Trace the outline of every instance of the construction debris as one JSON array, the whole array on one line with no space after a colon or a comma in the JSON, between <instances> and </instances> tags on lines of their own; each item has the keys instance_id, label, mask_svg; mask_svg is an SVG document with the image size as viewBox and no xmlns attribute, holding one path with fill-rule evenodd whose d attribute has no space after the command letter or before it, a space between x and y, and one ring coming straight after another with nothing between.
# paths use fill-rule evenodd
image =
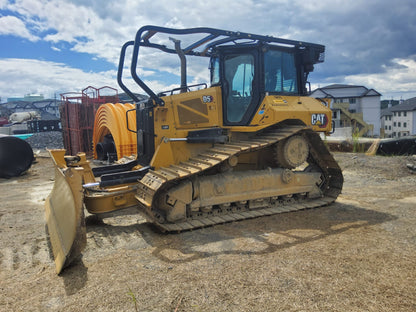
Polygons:
<instances>
[{"instance_id":1,"label":"construction debris","mask_svg":"<svg viewBox=\"0 0 416 312\"><path fill-rule=\"evenodd\" d=\"M36 111L30 111L28 112L16 112L10 115L9 120L10 123L20 123L31 120L37 120L41 118L41 115Z\"/></svg>"},{"instance_id":2,"label":"construction debris","mask_svg":"<svg viewBox=\"0 0 416 312\"><path fill-rule=\"evenodd\" d=\"M406 165L410 172L416 174L416 154L410 157L410 162L406 164Z\"/></svg>"}]
</instances>

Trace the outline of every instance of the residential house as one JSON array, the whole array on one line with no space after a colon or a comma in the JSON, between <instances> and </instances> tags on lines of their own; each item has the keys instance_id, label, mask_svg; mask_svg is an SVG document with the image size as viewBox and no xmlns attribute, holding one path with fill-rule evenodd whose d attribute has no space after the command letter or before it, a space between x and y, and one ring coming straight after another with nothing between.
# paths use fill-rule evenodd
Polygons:
<instances>
[{"instance_id":1,"label":"residential house","mask_svg":"<svg viewBox=\"0 0 416 312\"><path fill-rule=\"evenodd\" d=\"M363 86L351 85L335 84L314 90L311 95L312 97L330 99L331 101L330 105L333 112L333 120L335 124L335 128L350 127L354 128L354 132L358 131L361 136L380 136L380 130L381 126L380 119L380 100L381 94L373 89L369 89Z\"/></svg>"},{"instance_id":2,"label":"residential house","mask_svg":"<svg viewBox=\"0 0 416 312\"><path fill-rule=\"evenodd\" d=\"M380 136L386 138L390 138L392 137L393 129L393 113L391 110L391 106L390 106L387 108L382 110L381 113L381 132Z\"/></svg>"},{"instance_id":3,"label":"residential house","mask_svg":"<svg viewBox=\"0 0 416 312\"><path fill-rule=\"evenodd\" d=\"M381 116L381 124L383 128L385 137L397 138L400 137L412 135L416 135L416 97L403 101L398 105L388 108L382 111Z\"/></svg>"}]
</instances>

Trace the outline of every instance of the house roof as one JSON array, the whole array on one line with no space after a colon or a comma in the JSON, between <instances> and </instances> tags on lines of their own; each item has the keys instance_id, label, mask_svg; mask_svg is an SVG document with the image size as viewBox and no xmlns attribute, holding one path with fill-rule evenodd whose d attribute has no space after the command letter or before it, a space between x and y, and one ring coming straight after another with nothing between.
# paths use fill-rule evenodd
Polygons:
<instances>
[{"instance_id":1,"label":"house roof","mask_svg":"<svg viewBox=\"0 0 416 312\"><path fill-rule=\"evenodd\" d=\"M415 111L416 109L416 97L415 97L404 101L400 104L393 107L391 109L392 112L399 111Z\"/></svg>"},{"instance_id":2,"label":"house roof","mask_svg":"<svg viewBox=\"0 0 416 312\"><path fill-rule=\"evenodd\" d=\"M319 88L313 91L312 94L319 91L325 94L326 96L336 98L359 98L369 96L381 96L381 94L373 89L369 89L364 86L354 85L337 84L334 84Z\"/></svg>"},{"instance_id":3,"label":"house roof","mask_svg":"<svg viewBox=\"0 0 416 312\"><path fill-rule=\"evenodd\" d=\"M319 89L331 89L346 88L357 87L353 85L339 84L333 84L331 85L326 86L324 87Z\"/></svg>"},{"instance_id":4,"label":"house roof","mask_svg":"<svg viewBox=\"0 0 416 312\"><path fill-rule=\"evenodd\" d=\"M380 116L380 117L389 116L393 115L392 108L390 107L382 110L381 109Z\"/></svg>"},{"instance_id":5,"label":"house roof","mask_svg":"<svg viewBox=\"0 0 416 312\"><path fill-rule=\"evenodd\" d=\"M61 102L60 100L49 99L45 99L47 100L37 101L32 103L33 106L39 109L41 109L50 106L58 106L62 103Z\"/></svg>"}]
</instances>

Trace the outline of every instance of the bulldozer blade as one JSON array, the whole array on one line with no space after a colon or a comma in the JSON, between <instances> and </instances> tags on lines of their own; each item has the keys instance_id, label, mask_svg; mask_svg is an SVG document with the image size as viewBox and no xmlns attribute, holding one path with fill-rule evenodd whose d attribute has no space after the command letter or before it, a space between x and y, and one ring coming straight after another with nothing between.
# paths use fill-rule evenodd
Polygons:
<instances>
[{"instance_id":1,"label":"bulldozer blade","mask_svg":"<svg viewBox=\"0 0 416 312\"><path fill-rule=\"evenodd\" d=\"M79 167L69 168L63 165L58 158L61 156L62 160L65 152L51 151L50 152L55 164L55 181L52 192L48 197L45 204L45 213L48 233L56 267L56 273L58 274L67 266L79 257L86 244L86 231L83 207L82 173L84 169Z\"/></svg>"}]
</instances>

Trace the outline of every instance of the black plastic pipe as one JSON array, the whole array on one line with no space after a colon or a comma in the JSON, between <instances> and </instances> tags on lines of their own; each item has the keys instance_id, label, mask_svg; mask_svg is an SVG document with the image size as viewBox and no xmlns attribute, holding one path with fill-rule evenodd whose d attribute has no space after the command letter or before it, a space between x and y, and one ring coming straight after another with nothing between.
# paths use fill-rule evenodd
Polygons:
<instances>
[{"instance_id":1,"label":"black plastic pipe","mask_svg":"<svg viewBox=\"0 0 416 312\"><path fill-rule=\"evenodd\" d=\"M18 176L29 169L34 159L33 151L30 145L25 141L19 138L12 136L0 136L0 178L9 178Z\"/></svg>"}]
</instances>

